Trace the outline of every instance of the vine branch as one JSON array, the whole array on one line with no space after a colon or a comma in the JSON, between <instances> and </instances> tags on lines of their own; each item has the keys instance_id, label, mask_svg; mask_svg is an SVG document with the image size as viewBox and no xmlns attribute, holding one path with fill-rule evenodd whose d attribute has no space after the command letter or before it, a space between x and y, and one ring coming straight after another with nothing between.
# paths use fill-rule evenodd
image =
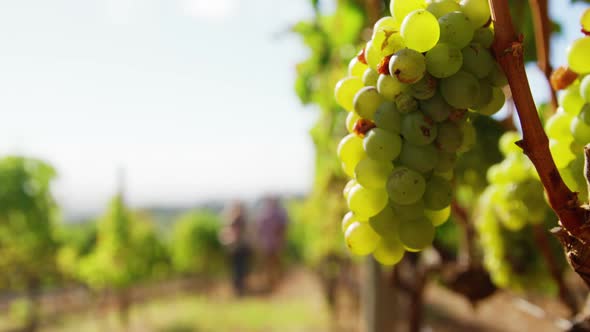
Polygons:
<instances>
[{"instance_id":1,"label":"vine branch","mask_svg":"<svg viewBox=\"0 0 590 332\"><path fill-rule=\"evenodd\" d=\"M584 229L585 211L579 206L577 194L572 192L565 184L558 171L549 150L549 142L537 113L524 67L522 36L517 36L512 21L507 0L489 0L495 29L495 38L493 47L496 57L507 77L520 121L523 133L523 140L517 143L532 162L545 188L550 205L559 218L562 226L570 233L583 242L590 242L590 233Z\"/></svg>"},{"instance_id":2,"label":"vine branch","mask_svg":"<svg viewBox=\"0 0 590 332\"><path fill-rule=\"evenodd\" d=\"M576 298L567 286L553 254L551 250L548 235L543 226L539 224L535 224L533 227L533 233L535 242L547 266L547 268L552 278L557 285L560 300L569 310L571 315L575 315L578 311L578 306Z\"/></svg>"},{"instance_id":3,"label":"vine branch","mask_svg":"<svg viewBox=\"0 0 590 332\"><path fill-rule=\"evenodd\" d=\"M550 58L550 44L551 24L548 13L548 0L529 0L533 19L537 56L537 64L540 70L544 73L549 87L552 107L554 112L557 109L558 105L556 93L551 84L551 80L552 68L549 60Z\"/></svg>"},{"instance_id":4,"label":"vine branch","mask_svg":"<svg viewBox=\"0 0 590 332\"><path fill-rule=\"evenodd\" d=\"M422 327L423 319L423 312L424 292L426 284L428 273L428 269L424 268L420 266L416 266L417 271L418 269L415 281L414 288L410 296L410 308L408 325L408 330L411 332L420 332Z\"/></svg>"},{"instance_id":5,"label":"vine branch","mask_svg":"<svg viewBox=\"0 0 590 332\"><path fill-rule=\"evenodd\" d=\"M467 211L455 201L452 201L451 207L453 214L457 217L456 219L457 223L461 225L463 232L463 238L462 247L459 254L458 261L461 263L465 263L466 266L470 266L476 262L474 258L476 249L475 241L476 235L475 229L469 220L469 217Z\"/></svg>"}]
</instances>

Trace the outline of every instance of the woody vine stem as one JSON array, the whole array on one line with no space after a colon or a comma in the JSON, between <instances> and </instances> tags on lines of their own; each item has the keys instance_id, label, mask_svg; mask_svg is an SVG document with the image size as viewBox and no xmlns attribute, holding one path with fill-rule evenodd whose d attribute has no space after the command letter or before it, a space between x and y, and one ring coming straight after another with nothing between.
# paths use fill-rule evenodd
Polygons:
<instances>
[{"instance_id":1,"label":"woody vine stem","mask_svg":"<svg viewBox=\"0 0 590 332\"><path fill-rule=\"evenodd\" d=\"M557 215L563 228L569 233L582 242L586 243L590 242L590 232L584 228L586 211L578 203L577 194L573 192L566 186L557 169L549 150L549 142L537 113L524 67L522 36L516 34L512 21L507 0L489 0L495 31L495 37L493 48L496 57L507 77L519 117L523 133L523 139L517 143L530 159L539 175L547 193L550 205Z\"/></svg>"}]
</instances>

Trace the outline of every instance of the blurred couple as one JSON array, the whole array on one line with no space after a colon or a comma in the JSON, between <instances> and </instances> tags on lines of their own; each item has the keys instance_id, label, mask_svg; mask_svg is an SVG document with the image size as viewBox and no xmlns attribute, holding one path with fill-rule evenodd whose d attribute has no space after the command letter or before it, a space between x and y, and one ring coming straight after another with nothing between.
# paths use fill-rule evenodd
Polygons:
<instances>
[{"instance_id":1,"label":"blurred couple","mask_svg":"<svg viewBox=\"0 0 590 332\"><path fill-rule=\"evenodd\" d=\"M234 291L237 296L243 296L246 292L246 279L248 275L254 253L257 253L261 264L262 283L265 287L265 291L273 291L282 277L283 265L281 260L282 252L285 246L288 222L288 215L277 198L272 196L263 199L262 204L255 215L253 225L249 225L247 211L242 201L234 201L225 209L225 223L220 232L220 239L222 243L228 250L232 275L232 280Z\"/></svg>"}]
</instances>

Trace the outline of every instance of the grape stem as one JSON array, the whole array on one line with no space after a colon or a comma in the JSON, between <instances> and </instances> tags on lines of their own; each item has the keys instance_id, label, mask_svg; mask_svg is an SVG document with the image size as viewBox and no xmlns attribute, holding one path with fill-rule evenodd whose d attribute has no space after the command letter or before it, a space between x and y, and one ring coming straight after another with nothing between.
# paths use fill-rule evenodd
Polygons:
<instances>
[{"instance_id":1,"label":"grape stem","mask_svg":"<svg viewBox=\"0 0 590 332\"><path fill-rule=\"evenodd\" d=\"M529 0L530 5L533 18L534 29L536 46L537 64L540 70L544 73L549 87L552 106L554 113L558 106L556 93L550 83L550 80L552 69L549 59L550 55L550 44L551 24L548 13L548 0Z\"/></svg>"},{"instance_id":2,"label":"grape stem","mask_svg":"<svg viewBox=\"0 0 590 332\"><path fill-rule=\"evenodd\" d=\"M572 192L565 184L558 171L549 150L549 141L538 116L524 67L522 35L517 37L512 21L507 0L489 0L495 29L495 37L493 48L497 60L506 74L518 114L523 133L523 139L517 143L532 162L545 188L550 205L557 215L563 228L583 243L590 243L590 230L585 225L585 211L578 203L577 193Z\"/></svg>"}]
</instances>

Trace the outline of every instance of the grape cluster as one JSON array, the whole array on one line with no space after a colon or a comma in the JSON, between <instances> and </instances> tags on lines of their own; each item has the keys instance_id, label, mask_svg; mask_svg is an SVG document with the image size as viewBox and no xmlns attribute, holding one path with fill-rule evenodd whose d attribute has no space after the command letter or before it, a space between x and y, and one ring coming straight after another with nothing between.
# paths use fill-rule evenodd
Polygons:
<instances>
[{"instance_id":1,"label":"grape cluster","mask_svg":"<svg viewBox=\"0 0 590 332\"><path fill-rule=\"evenodd\" d=\"M504 104L505 98L502 88L506 83L506 78L489 50L494 37L493 29L489 25L490 11L486 0L434 0L393 0L389 3L392 16L382 17L374 26L372 38L356 58L351 60L347 77L339 81L335 88L335 100L349 113L346 124L349 134L341 140L337 151L345 173L352 178L343 191L350 210L343 218L342 227L348 247L353 254L362 255L371 254L384 265L396 264L406 251L420 251L432 243L436 227L449 219L453 192L451 181L457 156L475 145L475 130L470 119L472 113L488 115L496 113Z\"/></svg>"},{"instance_id":2,"label":"grape cluster","mask_svg":"<svg viewBox=\"0 0 590 332\"><path fill-rule=\"evenodd\" d=\"M490 184L483 193L486 209L493 210L498 220L507 230L516 231L521 229L528 223L534 224L542 222L550 210L543 195L544 189L532 164L515 143L521 136L516 132L507 132L500 139L499 144L500 150L505 157L503 161L490 167L487 172L487 179Z\"/></svg>"},{"instance_id":3,"label":"grape cluster","mask_svg":"<svg viewBox=\"0 0 590 332\"><path fill-rule=\"evenodd\" d=\"M537 250L532 236L531 225L543 223L551 215L543 194L543 188L531 162L514 143L519 139L519 134L515 132L507 132L501 138L499 143L501 152L506 156L503 161L489 168L487 175L490 185L479 198L475 222L483 252L484 265L490 273L494 283L501 287L517 289L534 288L542 289L546 285L551 283L551 279Z\"/></svg>"},{"instance_id":4,"label":"grape cluster","mask_svg":"<svg viewBox=\"0 0 590 332\"><path fill-rule=\"evenodd\" d=\"M590 36L585 36L572 42L568 50L568 65L570 70L577 74L577 78L559 95L559 106L556 113L551 116L545 124L545 130L550 140L550 151L564 181L571 190L578 192L581 199L586 201L588 197L587 186L583 176L584 160L583 147L590 142L590 74L590 62L588 58L590 51ZM582 17L582 31L588 31L590 27L590 10L587 10Z\"/></svg>"},{"instance_id":5,"label":"grape cluster","mask_svg":"<svg viewBox=\"0 0 590 332\"><path fill-rule=\"evenodd\" d=\"M548 293L555 293L557 289L535 243L531 224L527 224L519 231L513 231L505 227L503 223L499 222L494 209L484 209L478 214L476 225L482 249L485 269L489 272L495 285L502 288L507 288L519 291L528 290L542 291ZM479 198L483 201L480 206L488 204L494 199L487 196L492 194L487 193ZM552 251L555 257L562 257L559 245L553 243ZM551 223L544 223L544 228L550 227ZM560 262L562 269L565 262Z\"/></svg>"}]
</instances>

